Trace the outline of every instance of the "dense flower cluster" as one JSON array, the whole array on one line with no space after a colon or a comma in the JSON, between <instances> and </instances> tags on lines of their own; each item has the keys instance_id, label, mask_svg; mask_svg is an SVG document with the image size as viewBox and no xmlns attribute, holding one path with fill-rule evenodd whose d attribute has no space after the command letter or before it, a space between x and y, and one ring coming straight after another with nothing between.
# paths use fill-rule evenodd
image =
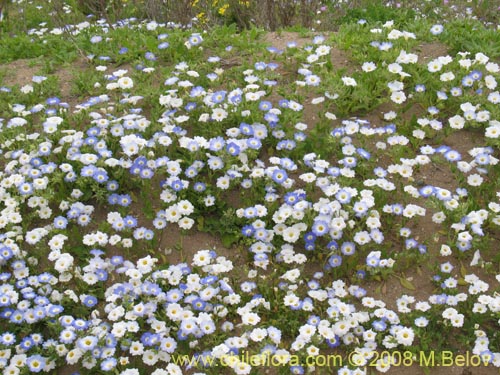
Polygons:
<instances>
[{"instance_id":1,"label":"dense flower cluster","mask_svg":"<svg viewBox=\"0 0 500 375\"><path fill-rule=\"evenodd\" d=\"M145 64L135 71L113 69L113 64L95 66L101 80L94 85L101 93L73 107L53 96L30 106L13 102L11 116L1 122L2 170L0 174L0 367L4 374L50 372L63 362L83 369L131 375L155 368L152 375L181 374L185 368L173 361L176 354L190 354L199 360L200 372L225 355L235 354L231 367L235 374L249 374L253 366L236 358L242 352L279 356L285 366L291 355L314 356L337 347L357 351L356 366L339 368L339 374L363 374L376 349L417 348L428 327L440 324L459 330L470 320L474 353L500 368L499 336L500 298L497 292L500 275L486 282L479 273L458 270L457 258L473 257L472 266L483 264L479 247L483 239L500 225L500 201L468 201L469 195L481 192L498 162L499 112L500 95L496 88L500 67L483 53L440 56L423 64L415 53L397 49L401 40L417 39L415 34L395 29L392 23L368 30L377 61L365 61L354 74L335 77L334 87L339 93L326 93L322 84L330 79L324 67L333 49L326 37L318 36L302 48L290 44L285 51L270 48L268 61L258 61L233 76L235 82L228 82L220 57L208 57L203 71L190 61L175 61L168 76L162 78L162 95L155 96L148 110L139 106L147 98L134 92L149 75L177 37L185 53L202 52L205 34L174 29L173 25L140 22L130 19L115 26L148 32L156 38L157 50L144 54ZM337 119L333 113L325 112L327 146L316 148L314 136L321 125L306 119L305 108L335 101L357 90L384 69L386 101L396 108L425 95L430 104L409 131L396 111L388 111L378 123L361 118ZM197 249L186 262L172 262L159 246L164 229L171 226L188 235L214 217L220 221L223 209L229 209L236 238L251 258L243 267L228 255L218 255L216 249ZM428 259L430 250L440 253L434 279L437 293L422 299L402 294L393 305L371 297L362 281L387 279L401 259ZM298 92L324 93L308 102L291 93L277 97L274 87L278 85L281 54L291 54L300 60L296 83ZM436 132L452 132L471 127L484 130L484 144L463 152L445 144L433 144ZM437 244L422 240L415 230L415 221L431 216L433 225L448 224L450 241ZM419 170L437 162L454 171L458 184L416 182ZM67 26L74 35L87 32L91 46L106 43L107 24ZM227 194L241 191L238 207L228 207ZM383 373L391 364L382 356L375 367ZM441 25L433 25L429 32L436 36L444 32ZM292 365L291 373L304 374L306 366ZM107 56L91 56L99 64L107 64ZM445 102L457 110L450 113L438 105ZM32 83L43 86L45 77L35 76ZM12 87L2 87L2 96L12 94ZM425 84L409 78L427 76ZM25 96L32 92L33 86L21 89ZM402 285L412 284L402 275ZM30 32L43 38L44 31ZM127 55L125 47L116 55ZM59 28L48 32L58 36Z\"/></svg>"}]
</instances>

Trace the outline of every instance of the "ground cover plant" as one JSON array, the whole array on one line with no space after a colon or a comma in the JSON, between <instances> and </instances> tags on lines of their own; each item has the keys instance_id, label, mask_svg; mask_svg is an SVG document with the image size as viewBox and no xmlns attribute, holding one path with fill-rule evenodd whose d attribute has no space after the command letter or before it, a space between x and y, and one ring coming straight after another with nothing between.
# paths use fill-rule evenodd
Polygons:
<instances>
[{"instance_id":1,"label":"ground cover plant","mask_svg":"<svg viewBox=\"0 0 500 375\"><path fill-rule=\"evenodd\" d=\"M50 2L18 1L9 4L0 39L0 364L3 374L51 373L56 374L330 374L497 374L500 367L500 170L498 166L500 140L500 37L493 2L426 2L418 6L356 2L273 2L276 9L294 5L289 13L260 13L268 3L235 1L117 2L54 0Z\"/></svg>"}]
</instances>

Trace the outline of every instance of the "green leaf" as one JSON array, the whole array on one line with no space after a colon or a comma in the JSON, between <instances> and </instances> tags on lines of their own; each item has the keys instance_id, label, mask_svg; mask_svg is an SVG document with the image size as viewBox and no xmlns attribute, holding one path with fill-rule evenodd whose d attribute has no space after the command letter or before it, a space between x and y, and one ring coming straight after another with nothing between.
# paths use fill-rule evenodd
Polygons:
<instances>
[{"instance_id":1,"label":"green leaf","mask_svg":"<svg viewBox=\"0 0 500 375\"><path fill-rule=\"evenodd\" d=\"M221 239L224 246L224 247L229 248L237 241L237 236L236 236L233 234L225 233L227 234L223 234Z\"/></svg>"},{"instance_id":2,"label":"green leaf","mask_svg":"<svg viewBox=\"0 0 500 375\"><path fill-rule=\"evenodd\" d=\"M201 216L197 218L198 224L198 230L203 231L204 227L204 218L205 217Z\"/></svg>"},{"instance_id":3,"label":"green leaf","mask_svg":"<svg viewBox=\"0 0 500 375\"><path fill-rule=\"evenodd\" d=\"M400 279L399 277L400 283L404 288L411 290L416 290L416 288L410 281L403 277L401 277Z\"/></svg>"},{"instance_id":4,"label":"green leaf","mask_svg":"<svg viewBox=\"0 0 500 375\"><path fill-rule=\"evenodd\" d=\"M465 278L466 274L467 276L467 271L463 264L461 262L460 273L463 278Z\"/></svg>"}]
</instances>

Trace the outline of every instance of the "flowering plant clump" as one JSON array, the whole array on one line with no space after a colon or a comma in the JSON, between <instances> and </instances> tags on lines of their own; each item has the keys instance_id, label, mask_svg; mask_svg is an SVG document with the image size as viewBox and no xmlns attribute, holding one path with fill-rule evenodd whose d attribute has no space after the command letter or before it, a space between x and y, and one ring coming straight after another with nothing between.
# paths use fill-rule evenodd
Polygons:
<instances>
[{"instance_id":1,"label":"flowering plant clump","mask_svg":"<svg viewBox=\"0 0 500 375\"><path fill-rule=\"evenodd\" d=\"M316 35L265 48L250 41L259 36L256 30L236 36L227 27L208 32L175 24L128 18L110 25L109 20L90 20L60 28L39 27L28 32L33 44L63 43L67 34L85 55L89 66L76 79L75 89L84 88L78 100L55 92L53 77L34 75L29 84L0 86L1 105L0 134L0 367L5 374L52 372L71 364L84 373L149 374L216 374L222 365L237 374L260 373L272 357L286 373L301 374L321 367L320 356L335 353L346 360L336 363L337 374L369 374L371 366L384 373L394 366L390 353L398 351L414 355L431 350L465 350L474 354L484 366L500 367L500 277L495 243L500 226L500 192L497 187L500 126L499 64L484 51L442 52L423 57L417 41L447 37L447 26L426 21L417 33L401 30L393 21L349 23L335 35ZM340 67L341 48L358 44L348 63Z\"/></svg>"}]
</instances>

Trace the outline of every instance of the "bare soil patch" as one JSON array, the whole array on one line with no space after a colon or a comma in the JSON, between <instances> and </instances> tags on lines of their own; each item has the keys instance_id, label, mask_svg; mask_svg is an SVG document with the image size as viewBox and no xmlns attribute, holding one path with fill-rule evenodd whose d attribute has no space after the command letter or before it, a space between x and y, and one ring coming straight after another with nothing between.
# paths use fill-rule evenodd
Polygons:
<instances>
[{"instance_id":1,"label":"bare soil patch","mask_svg":"<svg viewBox=\"0 0 500 375\"><path fill-rule=\"evenodd\" d=\"M295 32L272 32L265 34L263 41L270 44L274 47L280 50L285 50L290 42L295 42L297 47L301 48L308 43L311 43L311 37L302 37L299 33Z\"/></svg>"},{"instance_id":2,"label":"bare soil patch","mask_svg":"<svg viewBox=\"0 0 500 375\"><path fill-rule=\"evenodd\" d=\"M21 87L28 84L32 83L32 77L38 74L42 68L41 62L35 59L21 59L5 64L0 64L0 70L5 70L7 73L3 79L2 85L8 86L12 86L17 85Z\"/></svg>"},{"instance_id":3,"label":"bare soil patch","mask_svg":"<svg viewBox=\"0 0 500 375\"><path fill-rule=\"evenodd\" d=\"M7 71L1 84L10 87L17 86L22 87L29 84L34 85L32 78L37 75L44 76L54 76L58 79L60 93L59 97L62 102L67 102L72 108L76 105L78 101L76 96L72 95L72 84L75 72L77 72L88 68L88 63L83 57L78 59L57 69L53 74L43 74L45 68L40 60L36 59L21 59L5 64L0 64L0 70Z\"/></svg>"},{"instance_id":4,"label":"bare soil patch","mask_svg":"<svg viewBox=\"0 0 500 375\"><path fill-rule=\"evenodd\" d=\"M418 56L420 61L429 61L433 59L437 58L441 56L447 56L449 48L444 44L437 42L432 42L430 43L425 43L421 44L417 47L415 52Z\"/></svg>"}]
</instances>

